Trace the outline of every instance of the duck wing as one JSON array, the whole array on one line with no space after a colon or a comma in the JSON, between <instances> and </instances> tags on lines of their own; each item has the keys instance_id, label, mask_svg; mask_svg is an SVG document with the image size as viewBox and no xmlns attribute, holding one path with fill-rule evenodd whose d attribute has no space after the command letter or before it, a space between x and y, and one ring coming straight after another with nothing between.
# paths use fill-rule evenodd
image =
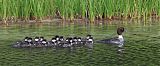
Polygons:
<instances>
[{"instance_id":1,"label":"duck wing","mask_svg":"<svg viewBox=\"0 0 160 66\"><path fill-rule=\"evenodd\" d=\"M97 43L108 44L118 44L119 43L119 39L116 37L113 38L105 39L97 41L96 40Z\"/></svg>"}]
</instances>

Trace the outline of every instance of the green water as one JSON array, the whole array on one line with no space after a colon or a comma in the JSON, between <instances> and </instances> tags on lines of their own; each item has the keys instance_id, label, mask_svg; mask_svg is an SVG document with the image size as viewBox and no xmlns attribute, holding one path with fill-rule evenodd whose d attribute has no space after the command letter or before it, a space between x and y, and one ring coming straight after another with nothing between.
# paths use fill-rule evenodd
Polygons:
<instances>
[{"instance_id":1,"label":"green water","mask_svg":"<svg viewBox=\"0 0 160 66\"><path fill-rule=\"evenodd\" d=\"M3 25L0 26L0 66L159 66L160 64L160 40L159 42L160 36L160 25L158 21L146 22L145 23L140 21L128 22L120 22L114 21L116 22L104 22L98 23L88 24L84 22L75 22L71 23L65 22L41 23L18 24L11 24L7 26ZM93 36L95 41L101 39L108 38L116 36L116 28L118 27L121 26L125 27L126 31L124 34L125 42L124 51L122 54L118 54L116 50L117 50L117 47L112 45L106 45L102 44L94 43L94 48L91 52L86 48L78 48L74 51L69 53L68 49L61 49L57 50L57 51L52 48L20 48L22 49L12 48L10 45L18 40L20 40L26 36L30 36L32 37L39 36L43 36L49 40L54 36L57 35L62 35L66 37L71 36L79 36L84 37L88 34L94 35Z\"/></svg>"}]
</instances>

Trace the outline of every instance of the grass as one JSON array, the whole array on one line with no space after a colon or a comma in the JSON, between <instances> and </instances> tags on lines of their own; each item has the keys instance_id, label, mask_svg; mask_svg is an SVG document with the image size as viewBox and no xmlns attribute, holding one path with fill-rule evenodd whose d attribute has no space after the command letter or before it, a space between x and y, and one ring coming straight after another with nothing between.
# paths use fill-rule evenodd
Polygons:
<instances>
[{"instance_id":1,"label":"grass","mask_svg":"<svg viewBox=\"0 0 160 66\"><path fill-rule=\"evenodd\" d=\"M140 23L136 23L132 22L127 24L127 25L123 24L124 22L120 24L117 25L116 23L121 23L119 22L111 22L116 24L109 24L99 25L93 24L86 26L86 24L79 24L78 22L74 24L67 24L62 26L63 23L57 22L53 22L48 24L49 23L40 24L36 23L26 24L16 24L8 25L8 27L6 27L0 26L0 36L1 34L0 41L0 65L3 66L54 66L105 66L131 66L129 65L138 66L158 66L160 65L159 60L160 62L160 48L159 50L160 44L159 45L160 34L159 23L157 22L150 22L145 24L145 26L142 22ZM125 48L123 55L118 55L116 51L117 47L113 45L109 45L94 43L94 48L92 52L91 53L85 48L80 48L78 49L74 52L69 53L67 49L61 49L56 52L54 49L50 48L46 49L46 48L35 48L26 49L28 48L21 49L11 48L10 45L18 40L19 40L27 36L35 37L36 36L43 36L47 39L50 40L51 37L58 34L66 37L69 36L78 36L85 37L85 35L89 34L93 35L95 41L98 40L105 38L109 38L115 36L116 32L115 31L118 26L119 25L124 25L127 32L124 33L125 43L124 49Z\"/></svg>"},{"instance_id":2,"label":"grass","mask_svg":"<svg viewBox=\"0 0 160 66\"><path fill-rule=\"evenodd\" d=\"M3 19L4 21L9 20L15 20L19 19L26 20L33 19L40 20L47 19L51 19L54 17L60 16L58 17L64 19L69 19L74 20L72 19L80 18L85 19L83 18L88 18L92 21L94 21L96 19L114 19L117 17L121 19L123 18L124 19L133 18L140 19L145 18L143 19L151 18L153 15L156 18L160 16L160 1L158 0L46 0L48 1L44 0L1 0L0 2L2 3L1 6L2 6L0 9L0 16L1 20Z\"/></svg>"}]
</instances>

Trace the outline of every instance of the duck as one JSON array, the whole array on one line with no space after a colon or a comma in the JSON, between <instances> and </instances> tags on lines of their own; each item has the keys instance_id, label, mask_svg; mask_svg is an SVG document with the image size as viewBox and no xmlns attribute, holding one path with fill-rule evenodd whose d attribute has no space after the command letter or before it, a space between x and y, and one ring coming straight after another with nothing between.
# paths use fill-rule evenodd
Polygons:
<instances>
[{"instance_id":1,"label":"duck","mask_svg":"<svg viewBox=\"0 0 160 66\"><path fill-rule=\"evenodd\" d=\"M28 38L30 37L25 37L23 40L19 41L18 41L11 46L14 48L20 48L23 44L27 44L28 42Z\"/></svg>"},{"instance_id":2,"label":"duck","mask_svg":"<svg viewBox=\"0 0 160 66\"><path fill-rule=\"evenodd\" d=\"M90 49L94 48L93 47L93 39L92 35L87 35L85 42L86 47L88 47Z\"/></svg>"},{"instance_id":3,"label":"duck","mask_svg":"<svg viewBox=\"0 0 160 66\"><path fill-rule=\"evenodd\" d=\"M81 37L77 37L77 45L80 46L84 45L84 42L82 42L82 38Z\"/></svg>"},{"instance_id":4,"label":"duck","mask_svg":"<svg viewBox=\"0 0 160 66\"><path fill-rule=\"evenodd\" d=\"M117 30L117 34L118 36L113 38L105 39L97 41L97 43L108 44L114 44L119 46L117 47L123 47L124 41L123 35L122 34L124 31L124 27L118 27Z\"/></svg>"},{"instance_id":5,"label":"duck","mask_svg":"<svg viewBox=\"0 0 160 66\"><path fill-rule=\"evenodd\" d=\"M41 46L48 46L48 43L46 39L43 39L41 44L43 45Z\"/></svg>"},{"instance_id":6,"label":"duck","mask_svg":"<svg viewBox=\"0 0 160 66\"><path fill-rule=\"evenodd\" d=\"M29 37L25 37L24 40L24 42L27 42ZM23 40L22 41L23 43Z\"/></svg>"},{"instance_id":7,"label":"duck","mask_svg":"<svg viewBox=\"0 0 160 66\"><path fill-rule=\"evenodd\" d=\"M77 37L73 37L73 42L75 45L78 44L78 38Z\"/></svg>"},{"instance_id":8,"label":"duck","mask_svg":"<svg viewBox=\"0 0 160 66\"><path fill-rule=\"evenodd\" d=\"M39 45L40 41L40 39L37 35L34 39L34 45Z\"/></svg>"},{"instance_id":9,"label":"duck","mask_svg":"<svg viewBox=\"0 0 160 66\"><path fill-rule=\"evenodd\" d=\"M60 36L59 39L59 41L64 41L64 37L62 36Z\"/></svg>"},{"instance_id":10,"label":"duck","mask_svg":"<svg viewBox=\"0 0 160 66\"><path fill-rule=\"evenodd\" d=\"M44 38L42 35L39 39L40 43L41 42L45 39Z\"/></svg>"},{"instance_id":11,"label":"duck","mask_svg":"<svg viewBox=\"0 0 160 66\"><path fill-rule=\"evenodd\" d=\"M87 43L92 43L93 45L93 37L91 35L87 35L86 40Z\"/></svg>"},{"instance_id":12,"label":"duck","mask_svg":"<svg viewBox=\"0 0 160 66\"><path fill-rule=\"evenodd\" d=\"M56 38L52 38L50 42L52 44L56 45L57 43L57 42Z\"/></svg>"},{"instance_id":13,"label":"duck","mask_svg":"<svg viewBox=\"0 0 160 66\"><path fill-rule=\"evenodd\" d=\"M69 37L67 37L66 40L62 41L60 47L67 48L67 47L71 47L73 44L73 38Z\"/></svg>"},{"instance_id":14,"label":"duck","mask_svg":"<svg viewBox=\"0 0 160 66\"><path fill-rule=\"evenodd\" d=\"M59 35L56 35L55 37L58 42L60 38Z\"/></svg>"},{"instance_id":15,"label":"duck","mask_svg":"<svg viewBox=\"0 0 160 66\"><path fill-rule=\"evenodd\" d=\"M28 47L29 46L33 45L33 41L31 37L29 37L27 43L28 43Z\"/></svg>"}]
</instances>

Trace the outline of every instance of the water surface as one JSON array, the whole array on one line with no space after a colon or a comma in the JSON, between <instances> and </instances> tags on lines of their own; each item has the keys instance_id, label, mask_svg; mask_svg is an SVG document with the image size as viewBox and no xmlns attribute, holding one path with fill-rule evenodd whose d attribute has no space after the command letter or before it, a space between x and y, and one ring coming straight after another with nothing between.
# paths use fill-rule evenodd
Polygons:
<instances>
[{"instance_id":1,"label":"water surface","mask_svg":"<svg viewBox=\"0 0 160 66\"><path fill-rule=\"evenodd\" d=\"M146 22L139 21L135 21L125 22L121 21L105 22L101 22L89 23L76 21L71 23L67 22L62 22L42 23L38 23L16 24L2 25L0 27L0 66L156 66L160 65L160 40L159 42L160 36L160 24L156 21L144 21ZM94 35L93 36L95 41L98 40L106 38L110 38L116 36L116 31L117 27L119 27L121 26L125 27L126 31L124 34L125 42L124 51L122 54L118 54L117 51L117 46L94 43L94 48L93 50L89 50L86 48L78 48L73 52L69 52L68 49L60 49L57 51L52 48L25 48L21 49L13 48L9 45L11 45L18 40L20 40L27 36L33 37L38 36L43 36L49 40L54 36L57 35L62 35L66 37L68 37L79 36L84 37L88 34Z\"/></svg>"}]
</instances>

